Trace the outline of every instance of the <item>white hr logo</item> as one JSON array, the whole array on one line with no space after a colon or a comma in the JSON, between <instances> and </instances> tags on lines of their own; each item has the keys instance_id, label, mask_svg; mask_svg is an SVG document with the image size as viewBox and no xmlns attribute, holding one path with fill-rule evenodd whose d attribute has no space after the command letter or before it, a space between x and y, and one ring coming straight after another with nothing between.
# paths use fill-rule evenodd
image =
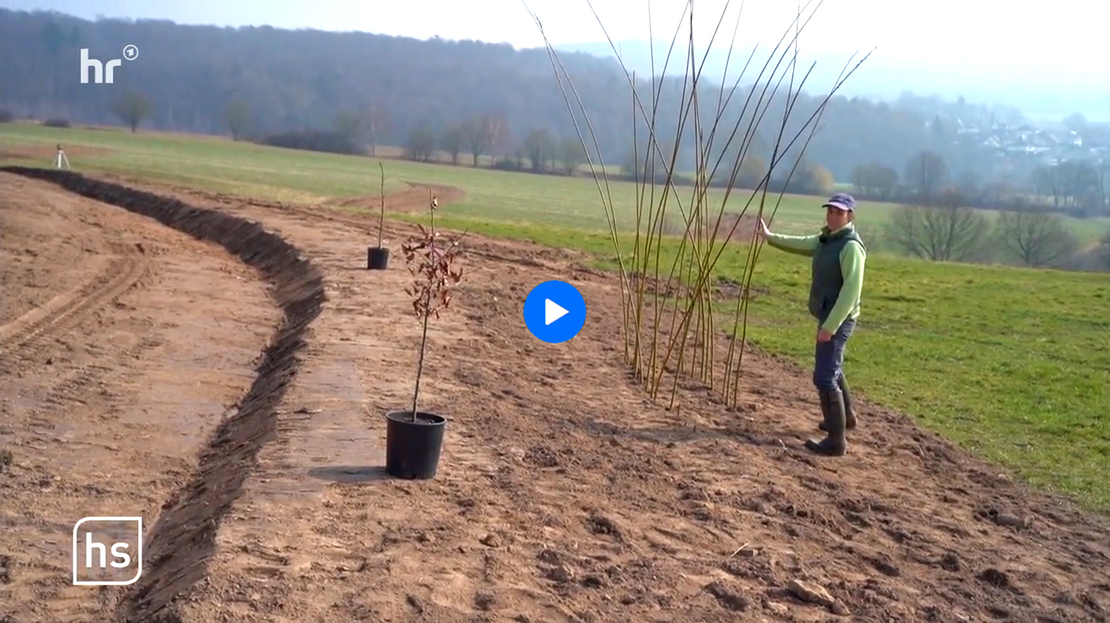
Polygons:
<instances>
[{"instance_id":1,"label":"white hr logo","mask_svg":"<svg viewBox=\"0 0 1110 623\"><path fill-rule=\"evenodd\" d=\"M110 84L114 83L113 74L113 69L122 65L121 59L113 59L102 65L101 60L89 58L89 48L81 48L80 80L83 85L89 83L89 69L94 69L94 83L99 84L106 83ZM136 59L138 54L137 46L128 44L123 50L123 58L130 61Z\"/></svg>"}]
</instances>

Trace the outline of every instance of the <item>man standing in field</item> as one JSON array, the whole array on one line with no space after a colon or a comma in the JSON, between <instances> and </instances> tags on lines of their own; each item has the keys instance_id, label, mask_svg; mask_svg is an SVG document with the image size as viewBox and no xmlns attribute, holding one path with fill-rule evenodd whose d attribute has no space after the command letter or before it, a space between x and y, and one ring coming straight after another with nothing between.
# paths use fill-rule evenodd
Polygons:
<instances>
[{"instance_id":1,"label":"man standing in field","mask_svg":"<svg viewBox=\"0 0 1110 623\"><path fill-rule=\"evenodd\" d=\"M826 225L818 235L792 236L772 233L761 219L759 235L771 246L790 253L812 257L812 279L809 298L809 311L818 320L813 381L819 393L824 420L819 428L828 433L823 441L806 440L805 447L814 453L841 457L846 451L845 428L855 428L857 421L842 369L844 350L859 317L866 253L865 247L854 226L855 200L847 193L835 193L823 206L826 210Z\"/></svg>"}]
</instances>

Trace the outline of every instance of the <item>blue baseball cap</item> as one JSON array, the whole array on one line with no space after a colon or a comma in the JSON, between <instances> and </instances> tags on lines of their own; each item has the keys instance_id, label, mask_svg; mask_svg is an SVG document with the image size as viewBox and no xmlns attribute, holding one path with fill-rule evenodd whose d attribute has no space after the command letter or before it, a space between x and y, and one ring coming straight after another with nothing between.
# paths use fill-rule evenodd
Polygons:
<instances>
[{"instance_id":1,"label":"blue baseball cap","mask_svg":"<svg viewBox=\"0 0 1110 623\"><path fill-rule=\"evenodd\" d=\"M821 207L833 207L850 212L854 211L855 205L855 200L850 194L844 193L834 193Z\"/></svg>"}]
</instances>

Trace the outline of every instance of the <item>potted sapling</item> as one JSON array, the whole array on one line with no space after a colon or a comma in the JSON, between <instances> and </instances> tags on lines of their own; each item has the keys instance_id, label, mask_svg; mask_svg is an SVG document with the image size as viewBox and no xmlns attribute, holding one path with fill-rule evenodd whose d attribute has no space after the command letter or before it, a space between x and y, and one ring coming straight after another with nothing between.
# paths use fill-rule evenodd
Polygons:
<instances>
[{"instance_id":1,"label":"potted sapling","mask_svg":"<svg viewBox=\"0 0 1110 623\"><path fill-rule=\"evenodd\" d=\"M379 166L381 174L380 191L380 208L378 234L378 242L376 247L368 247L367 252L367 268L370 270L386 270L389 258L389 250L383 246L382 241L384 222L384 210L385 206L384 197L384 184L385 178L383 165L379 161Z\"/></svg>"},{"instance_id":2,"label":"potted sapling","mask_svg":"<svg viewBox=\"0 0 1110 623\"><path fill-rule=\"evenodd\" d=\"M436 198L432 195L429 202L430 228L419 225L420 235L402 246L407 265L415 280L405 291L413 298L413 310L422 327L414 388L410 410L387 412L386 472L395 477L409 479L432 479L436 474L445 432L446 418L439 414L420 410L419 398L426 351L429 320L434 316L438 319L440 312L450 305L452 288L460 282L463 270L453 267L461 237L449 243L442 241L435 227Z\"/></svg>"}]
</instances>

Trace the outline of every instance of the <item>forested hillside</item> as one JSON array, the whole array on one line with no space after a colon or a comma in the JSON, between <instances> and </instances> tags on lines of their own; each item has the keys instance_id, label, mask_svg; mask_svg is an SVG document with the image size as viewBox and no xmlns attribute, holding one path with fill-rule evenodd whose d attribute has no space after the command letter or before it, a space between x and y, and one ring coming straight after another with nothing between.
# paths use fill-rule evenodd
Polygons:
<instances>
[{"instance_id":1,"label":"forested hillside","mask_svg":"<svg viewBox=\"0 0 1110 623\"><path fill-rule=\"evenodd\" d=\"M527 168L527 161L557 161L577 135L548 52L467 41L419 40L370 34L186 26L163 21L81 20L66 15L0 11L0 106L18 117L63 118L75 124L134 124L138 127L255 137L308 129L339 130L369 145L405 145L416 157L431 147L459 152L464 163L472 150L484 156L513 157ZM910 96L891 104L836 97L820 117L820 130L806 148L806 162L821 166L840 182L856 181L861 190L881 195L891 179L926 194L933 183L973 182L981 186L1006 174L1012 184L1031 186L1034 163L1006 160L974 137L966 141L960 126L1023 122L1012 110L996 116L991 109L962 102L943 105ZM632 148L632 98L625 75L614 60L567 53L560 55L578 94L566 93L575 110L582 99L607 164L627 165ZM126 45L137 46L138 56L114 69L114 84L81 84L81 47L103 63L120 58ZM788 79L764 118L753 148L766 162L782 119ZM680 77L668 78L657 130L673 138L685 84ZM763 86L750 101L744 88L733 93L717 134L715 153L719 153L746 103L750 120ZM802 94L794 104L785 136L792 137L807 123L827 93ZM706 80L699 95L703 125L713 123L721 89ZM680 167L688 172L695 167L692 114L686 124ZM641 82L642 107L651 110L651 85ZM807 135L801 136L782 168L787 173ZM761 60L744 75L748 82L762 70ZM922 163L939 161L941 167L925 172ZM733 151L743 139L747 121L740 128Z\"/></svg>"}]
</instances>

